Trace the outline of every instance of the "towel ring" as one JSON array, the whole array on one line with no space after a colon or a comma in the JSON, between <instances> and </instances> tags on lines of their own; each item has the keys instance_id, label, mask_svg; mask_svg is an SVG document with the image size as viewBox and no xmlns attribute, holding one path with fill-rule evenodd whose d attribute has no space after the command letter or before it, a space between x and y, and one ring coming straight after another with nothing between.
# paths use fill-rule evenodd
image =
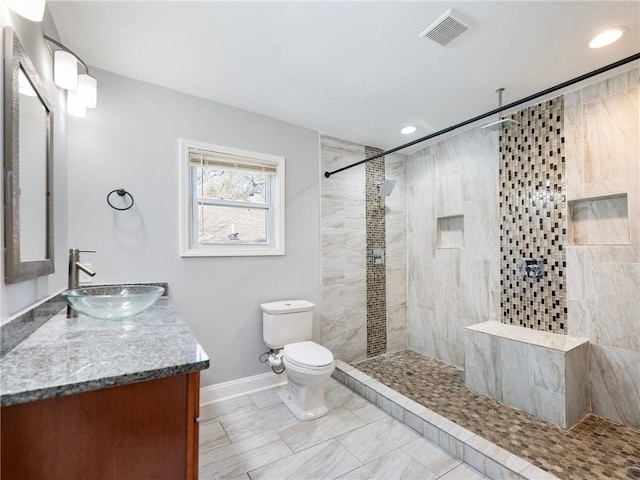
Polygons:
<instances>
[{"instance_id":1,"label":"towel ring","mask_svg":"<svg viewBox=\"0 0 640 480\"><path fill-rule=\"evenodd\" d=\"M106 197L108 205L114 209L120 211L129 210L134 204L134 199L132 195L123 188L119 188L111 191ZM118 196L123 197L128 196L130 200L131 204L127 207L121 208L115 206L111 203L110 196L116 192Z\"/></svg>"}]
</instances>

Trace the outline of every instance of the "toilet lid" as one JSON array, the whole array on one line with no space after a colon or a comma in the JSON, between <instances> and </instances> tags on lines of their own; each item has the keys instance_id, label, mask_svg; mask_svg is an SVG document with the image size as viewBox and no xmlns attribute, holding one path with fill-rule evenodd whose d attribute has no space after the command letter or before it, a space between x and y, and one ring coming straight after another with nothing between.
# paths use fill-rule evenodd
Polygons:
<instances>
[{"instance_id":1,"label":"toilet lid","mask_svg":"<svg viewBox=\"0 0 640 480\"><path fill-rule=\"evenodd\" d=\"M324 347L311 341L306 341L290 344L284 346L284 354L287 359L299 365L304 365L316 367L326 366L332 363L334 359L332 353Z\"/></svg>"}]
</instances>

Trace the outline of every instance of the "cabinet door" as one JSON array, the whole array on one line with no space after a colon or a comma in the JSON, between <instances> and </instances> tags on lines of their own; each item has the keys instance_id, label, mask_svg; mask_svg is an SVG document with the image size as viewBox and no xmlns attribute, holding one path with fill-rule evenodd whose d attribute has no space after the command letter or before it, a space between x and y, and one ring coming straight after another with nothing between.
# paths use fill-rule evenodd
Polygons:
<instances>
[{"instance_id":1,"label":"cabinet door","mask_svg":"<svg viewBox=\"0 0 640 480\"><path fill-rule=\"evenodd\" d=\"M198 393L199 373L192 373L22 404L0 408L0 459L0 478L10 480L70 480L139 480L143 479L180 480L197 478Z\"/></svg>"},{"instance_id":2,"label":"cabinet door","mask_svg":"<svg viewBox=\"0 0 640 480\"><path fill-rule=\"evenodd\" d=\"M187 467L186 478L189 480L197 480L199 468L199 405L200 401L199 397L200 389L200 373L196 372L188 375L188 397L187 422Z\"/></svg>"}]
</instances>

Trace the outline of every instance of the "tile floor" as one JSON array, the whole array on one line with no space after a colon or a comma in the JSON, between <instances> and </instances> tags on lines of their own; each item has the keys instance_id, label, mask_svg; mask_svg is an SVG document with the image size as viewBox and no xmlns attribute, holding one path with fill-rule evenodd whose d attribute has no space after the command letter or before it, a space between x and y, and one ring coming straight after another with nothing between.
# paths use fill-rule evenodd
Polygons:
<instances>
[{"instance_id":1,"label":"tile floor","mask_svg":"<svg viewBox=\"0 0 640 480\"><path fill-rule=\"evenodd\" d=\"M419 435L334 379L330 379L326 392L327 405L330 410L328 416L309 422L299 422L289 411L277 395L279 387L201 407L200 415L200 479L256 480L313 479L411 479L474 480L484 478L481 474Z\"/></svg>"},{"instance_id":2,"label":"tile floor","mask_svg":"<svg viewBox=\"0 0 640 480\"><path fill-rule=\"evenodd\" d=\"M355 365L357 369L393 389L493 443L562 479L581 480L640 479L640 433L601 418L590 415L568 432L533 416L466 389L464 385L464 372L434 359L410 350L369 358Z\"/></svg>"}]
</instances>

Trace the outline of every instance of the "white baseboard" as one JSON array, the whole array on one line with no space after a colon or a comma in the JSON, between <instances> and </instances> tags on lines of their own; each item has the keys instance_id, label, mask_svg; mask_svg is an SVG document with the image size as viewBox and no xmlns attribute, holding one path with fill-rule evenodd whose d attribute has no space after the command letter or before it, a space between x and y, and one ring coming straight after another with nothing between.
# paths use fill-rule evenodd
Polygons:
<instances>
[{"instance_id":1,"label":"white baseboard","mask_svg":"<svg viewBox=\"0 0 640 480\"><path fill-rule=\"evenodd\" d=\"M261 391L267 389L286 384L287 380L286 372L279 375L271 372L243 378L200 388L200 404L201 406Z\"/></svg>"}]
</instances>

